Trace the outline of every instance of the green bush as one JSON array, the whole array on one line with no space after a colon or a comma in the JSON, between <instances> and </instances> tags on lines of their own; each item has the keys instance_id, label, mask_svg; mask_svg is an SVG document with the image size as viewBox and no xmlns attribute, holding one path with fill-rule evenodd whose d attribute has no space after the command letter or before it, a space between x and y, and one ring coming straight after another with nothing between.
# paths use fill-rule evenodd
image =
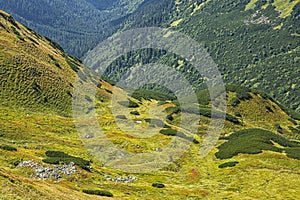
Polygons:
<instances>
[{"instance_id":1,"label":"green bush","mask_svg":"<svg viewBox=\"0 0 300 200\"><path fill-rule=\"evenodd\" d=\"M171 115L172 114L178 114L181 110L179 106L172 106L174 107L169 107L164 110Z\"/></svg>"},{"instance_id":2,"label":"green bush","mask_svg":"<svg viewBox=\"0 0 300 200\"><path fill-rule=\"evenodd\" d=\"M49 157L51 158L46 158L42 160L44 163L53 164L59 164L61 160L61 158Z\"/></svg>"},{"instance_id":3,"label":"green bush","mask_svg":"<svg viewBox=\"0 0 300 200\"><path fill-rule=\"evenodd\" d=\"M234 115L238 117L242 117L241 113L239 112L235 112Z\"/></svg>"},{"instance_id":4,"label":"green bush","mask_svg":"<svg viewBox=\"0 0 300 200\"><path fill-rule=\"evenodd\" d=\"M161 183L155 182L157 183L153 183L152 186L152 187L161 188L165 188L165 185Z\"/></svg>"},{"instance_id":5,"label":"green bush","mask_svg":"<svg viewBox=\"0 0 300 200\"><path fill-rule=\"evenodd\" d=\"M274 126L276 128L277 132L281 133L282 135L283 131L283 130L280 124L279 123L275 123Z\"/></svg>"},{"instance_id":6,"label":"green bush","mask_svg":"<svg viewBox=\"0 0 300 200\"><path fill-rule=\"evenodd\" d=\"M167 129L164 129L160 130L160 133L167 136L176 136L177 135L177 131L173 129L169 129L171 128Z\"/></svg>"},{"instance_id":7,"label":"green bush","mask_svg":"<svg viewBox=\"0 0 300 200\"><path fill-rule=\"evenodd\" d=\"M239 162L235 161L233 162L227 162L220 165L217 167L222 168L233 167L237 165Z\"/></svg>"},{"instance_id":8,"label":"green bush","mask_svg":"<svg viewBox=\"0 0 300 200\"><path fill-rule=\"evenodd\" d=\"M105 91L108 93L113 94L113 92L112 91L105 88Z\"/></svg>"},{"instance_id":9,"label":"green bush","mask_svg":"<svg viewBox=\"0 0 300 200\"><path fill-rule=\"evenodd\" d=\"M11 152L16 151L18 150L14 147L9 146L5 145L0 145L0 149L8 151L13 151Z\"/></svg>"},{"instance_id":10,"label":"green bush","mask_svg":"<svg viewBox=\"0 0 300 200\"><path fill-rule=\"evenodd\" d=\"M100 88L102 87L102 85L99 81L99 83L97 83L97 87Z\"/></svg>"},{"instance_id":11,"label":"green bush","mask_svg":"<svg viewBox=\"0 0 300 200\"><path fill-rule=\"evenodd\" d=\"M57 151L48 151L45 153L48 158L44 159L43 158L43 162L50 164L57 164L61 163L68 164L72 162L76 165L88 171L90 171L90 161L85 160L81 158L69 155L63 152Z\"/></svg>"},{"instance_id":12,"label":"green bush","mask_svg":"<svg viewBox=\"0 0 300 200\"><path fill-rule=\"evenodd\" d=\"M200 115L210 118L212 117L212 112L210 108L206 107L199 107L196 105L192 105L186 108L182 109L182 112L185 112L195 114L199 114L200 112ZM214 113L214 117L219 118L223 117L225 114L225 118L226 120L236 124L240 124L240 122L237 117L230 115L230 114L215 110Z\"/></svg>"},{"instance_id":13,"label":"green bush","mask_svg":"<svg viewBox=\"0 0 300 200\"><path fill-rule=\"evenodd\" d=\"M164 93L160 91L152 90L136 90L131 96L136 99L140 100L144 99L148 100L153 99L161 101L174 100L176 99L176 96L169 94Z\"/></svg>"},{"instance_id":14,"label":"green bush","mask_svg":"<svg viewBox=\"0 0 300 200\"><path fill-rule=\"evenodd\" d=\"M231 99L230 104L230 105L236 107L234 106L238 106L240 104L240 100L237 98L235 97Z\"/></svg>"},{"instance_id":15,"label":"green bush","mask_svg":"<svg viewBox=\"0 0 300 200\"><path fill-rule=\"evenodd\" d=\"M141 114L137 111L133 111L131 112L130 113L130 114L135 115L139 115Z\"/></svg>"},{"instance_id":16,"label":"green bush","mask_svg":"<svg viewBox=\"0 0 300 200\"><path fill-rule=\"evenodd\" d=\"M78 65L77 67L77 64L72 61L69 57L66 57L65 59L67 63L71 68L74 72L77 72L75 73L79 72L80 69Z\"/></svg>"},{"instance_id":17,"label":"green bush","mask_svg":"<svg viewBox=\"0 0 300 200\"><path fill-rule=\"evenodd\" d=\"M300 160L300 147L296 148L286 148L285 150L285 154L286 152L287 156L291 158Z\"/></svg>"},{"instance_id":18,"label":"green bush","mask_svg":"<svg viewBox=\"0 0 300 200\"><path fill-rule=\"evenodd\" d=\"M57 68L62 69L59 63L60 62L55 61L54 64Z\"/></svg>"},{"instance_id":19,"label":"green bush","mask_svg":"<svg viewBox=\"0 0 300 200\"><path fill-rule=\"evenodd\" d=\"M171 115L167 115L167 117L166 117L169 121L173 121L174 119L175 118Z\"/></svg>"},{"instance_id":20,"label":"green bush","mask_svg":"<svg viewBox=\"0 0 300 200\"><path fill-rule=\"evenodd\" d=\"M200 142L194 138L193 138L192 142L195 144L199 144Z\"/></svg>"},{"instance_id":21,"label":"green bush","mask_svg":"<svg viewBox=\"0 0 300 200\"><path fill-rule=\"evenodd\" d=\"M109 197L113 197L113 194L111 192L103 190L83 190L84 193L93 195L104 196Z\"/></svg>"},{"instance_id":22,"label":"green bush","mask_svg":"<svg viewBox=\"0 0 300 200\"><path fill-rule=\"evenodd\" d=\"M127 100L129 101L119 101L118 103L123 106L131 108L137 108L140 106L138 104L131 100Z\"/></svg>"},{"instance_id":23,"label":"green bush","mask_svg":"<svg viewBox=\"0 0 300 200\"><path fill-rule=\"evenodd\" d=\"M41 87L38 83L34 81L31 85L33 89L37 92L40 92L41 91Z\"/></svg>"},{"instance_id":24,"label":"green bush","mask_svg":"<svg viewBox=\"0 0 300 200\"><path fill-rule=\"evenodd\" d=\"M274 112L270 106L265 106L266 110L270 112L274 113Z\"/></svg>"},{"instance_id":25,"label":"green bush","mask_svg":"<svg viewBox=\"0 0 300 200\"><path fill-rule=\"evenodd\" d=\"M203 90L196 93L197 99L198 99L198 103L201 105L209 105L209 103L211 100L211 98L208 90L206 89L207 90Z\"/></svg>"},{"instance_id":26,"label":"green bush","mask_svg":"<svg viewBox=\"0 0 300 200\"><path fill-rule=\"evenodd\" d=\"M172 127L168 126L170 125L165 124L163 128L167 128L167 129Z\"/></svg>"},{"instance_id":27,"label":"green bush","mask_svg":"<svg viewBox=\"0 0 300 200\"><path fill-rule=\"evenodd\" d=\"M49 157L64 158L71 157L71 156L63 152L59 151L47 151L46 150L45 155Z\"/></svg>"}]
</instances>

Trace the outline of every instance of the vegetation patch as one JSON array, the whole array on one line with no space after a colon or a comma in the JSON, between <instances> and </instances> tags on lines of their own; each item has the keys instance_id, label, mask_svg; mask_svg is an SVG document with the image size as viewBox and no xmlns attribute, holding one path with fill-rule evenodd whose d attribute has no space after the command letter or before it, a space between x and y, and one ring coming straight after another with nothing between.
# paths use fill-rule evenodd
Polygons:
<instances>
[{"instance_id":1,"label":"vegetation patch","mask_svg":"<svg viewBox=\"0 0 300 200\"><path fill-rule=\"evenodd\" d=\"M5 145L0 145L0 149L8 151L13 151L11 152L16 151L18 150L14 147L9 146Z\"/></svg>"},{"instance_id":2,"label":"vegetation patch","mask_svg":"<svg viewBox=\"0 0 300 200\"><path fill-rule=\"evenodd\" d=\"M117 82L104 76L101 76L101 80L102 80L108 83L113 86L115 86Z\"/></svg>"},{"instance_id":3,"label":"vegetation patch","mask_svg":"<svg viewBox=\"0 0 300 200\"><path fill-rule=\"evenodd\" d=\"M220 159L228 159L239 154L239 153L246 154L255 154L262 153L263 150L268 150L276 152L283 152L286 148L290 152L294 152L286 155L288 156L294 155L297 150L299 154L300 144L289 140L279 135L277 135L269 131L260 129L245 129L231 134L230 136L221 138L228 141L218 147L219 151L214 155ZM275 142L284 147L285 148L279 148L275 146L273 142Z\"/></svg>"},{"instance_id":4,"label":"vegetation patch","mask_svg":"<svg viewBox=\"0 0 300 200\"><path fill-rule=\"evenodd\" d=\"M217 167L222 168L234 167L240 162L235 161L231 162L227 162L220 165Z\"/></svg>"},{"instance_id":5,"label":"vegetation patch","mask_svg":"<svg viewBox=\"0 0 300 200\"><path fill-rule=\"evenodd\" d=\"M130 114L134 115L138 115L137 116L141 114L137 111L131 111Z\"/></svg>"},{"instance_id":6,"label":"vegetation patch","mask_svg":"<svg viewBox=\"0 0 300 200\"><path fill-rule=\"evenodd\" d=\"M154 183L153 182L152 187L159 188L165 188L165 185L161 183L155 182L157 183Z\"/></svg>"},{"instance_id":7,"label":"vegetation patch","mask_svg":"<svg viewBox=\"0 0 300 200\"><path fill-rule=\"evenodd\" d=\"M286 148L285 151L286 155L291 158L300 160L300 147L295 147L297 148Z\"/></svg>"},{"instance_id":8,"label":"vegetation patch","mask_svg":"<svg viewBox=\"0 0 300 200\"><path fill-rule=\"evenodd\" d=\"M103 190L83 190L84 193L93 195L104 196L109 197L113 197L113 194L111 192Z\"/></svg>"},{"instance_id":9,"label":"vegetation patch","mask_svg":"<svg viewBox=\"0 0 300 200\"><path fill-rule=\"evenodd\" d=\"M300 129L292 127L293 126L288 126L289 130L293 133L298 134L300 134Z\"/></svg>"},{"instance_id":10,"label":"vegetation patch","mask_svg":"<svg viewBox=\"0 0 300 200\"><path fill-rule=\"evenodd\" d=\"M169 94L164 93L160 91L152 90L136 90L131 96L136 99L140 100L145 99L145 100L149 100L153 99L161 101L171 100L175 100L177 99L176 96Z\"/></svg>"},{"instance_id":11,"label":"vegetation patch","mask_svg":"<svg viewBox=\"0 0 300 200\"><path fill-rule=\"evenodd\" d=\"M175 108L172 109L177 112L177 111L182 110L182 112L184 112L194 114L199 114L200 112L200 115L210 118L212 117L212 112L211 108L205 107L199 107L196 105L192 105L188 107L183 109ZM216 111L215 109L214 113L214 117L218 118L222 118L225 114L225 118L226 120L236 124L240 124L240 122L237 117L234 116L230 114L221 112L222 111Z\"/></svg>"},{"instance_id":12,"label":"vegetation patch","mask_svg":"<svg viewBox=\"0 0 300 200\"><path fill-rule=\"evenodd\" d=\"M44 159L43 158L43 162L50 164L57 164L61 163L68 164L72 162L76 165L88 171L90 171L90 161L85 160L81 158L72 156L63 152L57 151L48 151L45 153L48 158Z\"/></svg>"},{"instance_id":13,"label":"vegetation patch","mask_svg":"<svg viewBox=\"0 0 300 200\"><path fill-rule=\"evenodd\" d=\"M169 128L170 129L164 129L160 130L160 133L167 136L176 136L177 135L177 131L173 129Z\"/></svg>"}]
</instances>

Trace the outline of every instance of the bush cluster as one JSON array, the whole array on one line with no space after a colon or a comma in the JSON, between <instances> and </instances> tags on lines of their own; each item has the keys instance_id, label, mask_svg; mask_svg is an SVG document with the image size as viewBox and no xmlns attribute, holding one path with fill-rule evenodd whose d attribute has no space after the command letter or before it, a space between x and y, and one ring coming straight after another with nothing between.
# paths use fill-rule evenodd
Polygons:
<instances>
[{"instance_id":1,"label":"bush cluster","mask_svg":"<svg viewBox=\"0 0 300 200\"><path fill-rule=\"evenodd\" d=\"M119 101L118 103L123 106L131 108L137 108L140 106L138 104L131 100L127 100L129 101Z\"/></svg>"},{"instance_id":2,"label":"bush cluster","mask_svg":"<svg viewBox=\"0 0 300 200\"><path fill-rule=\"evenodd\" d=\"M93 195L104 196L109 197L113 197L113 194L111 192L103 190L83 190L84 193Z\"/></svg>"},{"instance_id":3,"label":"bush cluster","mask_svg":"<svg viewBox=\"0 0 300 200\"><path fill-rule=\"evenodd\" d=\"M137 111L131 111L130 114L135 115L139 115L141 114Z\"/></svg>"},{"instance_id":4,"label":"bush cluster","mask_svg":"<svg viewBox=\"0 0 300 200\"><path fill-rule=\"evenodd\" d=\"M43 162L50 164L56 164L63 163L68 164L72 162L76 165L88 171L90 171L90 161L85 160L81 158L69 155L63 152L57 151L48 151L45 153L48 158L44 159L43 158Z\"/></svg>"},{"instance_id":5,"label":"bush cluster","mask_svg":"<svg viewBox=\"0 0 300 200\"><path fill-rule=\"evenodd\" d=\"M178 99L176 97L176 96L170 94L164 93L160 91L152 90L136 90L131 96L136 99L140 100L144 99L149 100L153 99L161 101L174 100Z\"/></svg>"},{"instance_id":6,"label":"bush cluster","mask_svg":"<svg viewBox=\"0 0 300 200\"><path fill-rule=\"evenodd\" d=\"M287 139L279 135L273 133L269 131L260 129L246 129L233 133L227 137L222 138L228 141L218 147L219 151L215 154L217 158L222 159L227 159L237 155L240 153L245 154L256 154L260 153L264 150L268 150L278 152L282 152L286 149L289 149L289 151L296 151L295 149L300 149L300 144L296 142ZM285 149L278 148L274 146L273 141L277 143L286 148Z\"/></svg>"},{"instance_id":7,"label":"bush cluster","mask_svg":"<svg viewBox=\"0 0 300 200\"><path fill-rule=\"evenodd\" d=\"M227 162L220 165L217 167L222 168L234 167L240 162L235 161L231 162Z\"/></svg>"},{"instance_id":8,"label":"bush cluster","mask_svg":"<svg viewBox=\"0 0 300 200\"><path fill-rule=\"evenodd\" d=\"M9 146L5 145L0 145L0 149L8 151L16 151L18 150L14 147Z\"/></svg>"},{"instance_id":9,"label":"bush cluster","mask_svg":"<svg viewBox=\"0 0 300 200\"><path fill-rule=\"evenodd\" d=\"M166 186L164 184L156 182L157 183L153 183L152 186L153 187L159 188L163 188Z\"/></svg>"}]
</instances>

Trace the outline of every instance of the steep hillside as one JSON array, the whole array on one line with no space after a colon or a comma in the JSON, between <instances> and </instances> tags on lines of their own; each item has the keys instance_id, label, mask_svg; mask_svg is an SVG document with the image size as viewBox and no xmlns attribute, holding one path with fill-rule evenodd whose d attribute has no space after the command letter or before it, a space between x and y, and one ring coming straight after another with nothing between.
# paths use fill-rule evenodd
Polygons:
<instances>
[{"instance_id":1,"label":"steep hillside","mask_svg":"<svg viewBox=\"0 0 300 200\"><path fill-rule=\"evenodd\" d=\"M56 1L44 0L37 1L31 0L14 0L8 1L4 0L0 0L0 8L10 13L18 20L27 26L37 31L41 34L45 35L57 42L63 47L65 51L75 56L81 57L90 49L96 45L100 41L117 31L116 27L110 24L111 21L122 17L135 10L142 0L117 0L113 1L85 0L54 0ZM107 2L111 2L108 5Z\"/></svg>"},{"instance_id":2,"label":"steep hillside","mask_svg":"<svg viewBox=\"0 0 300 200\"><path fill-rule=\"evenodd\" d=\"M204 45L219 66L219 69L223 75L226 82L259 89L269 93L278 100L292 108L299 111L300 94L299 77L299 48L300 38L297 36L299 31L299 1L289 1L290 3L279 1L274 1L274 3L263 3L263 1L251 1L248 5L247 1L226 1L217 0L209 2L204 6L186 18L178 25L178 29L186 33L197 40Z\"/></svg>"},{"instance_id":3,"label":"steep hillside","mask_svg":"<svg viewBox=\"0 0 300 200\"><path fill-rule=\"evenodd\" d=\"M245 1L228 1L216 0L199 3L179 1L172 6L159 6L153 3L145 7L151 11L144 13L142 9L137 11L127 18L124 24L125 29L157 25L166 27L181 31L197 41L207 50L217 64L220 71L226 83L231 83L245 86L265 91L284 104L293 109L299 111L300 94L299 77L299 48L300 38L298 37L299 27L299 1L292 1L288 4L281 1L268 2L254 1L249 2ZM158 51L146 51L144 50L131 53L126 66L124 61L125 57L121 58L112 65L107 71L106 75L113 79L117 80L124 71L126 72L135 63L140 63L159 62L175 68L179 71L199 90L203 89L203 84L199 73L193 73L192 66L188 63L170 53ZM165 12L164 7L170 12L162 17L159 14ZM145 16L141 19L139 16Z\"/></svg>"},{"instance_id":4,"label":"steep hillside","mask_svg":"<svg viewBox=\"0 0 300 200\"><path fill-rule=\"evenodd\" d=\"M2 106L22 107L34 111L46 111L65 115L69 115L71 110L71 100L73 87L72 85L76 74L81 68L79 60L69 56L63 52L59 45L48 39L37 34L21 24L16 22L9 14L2 11L0 13L0 69L1 83L0 100Z\"/></svg>"},{"instance_id":5,"label":"steep hillside","mask_svg":"<svg viewBox=\"0 0 300 200\"><path fill-rule=\"evenodd\" d=\"M185 33L192 38L196 40L205 47L217 64L226 82L259 89L267 92L282 103L299 112L300 107L299 90L299 41L299 0L287 1L276 0L272 1L263 1L257 0L239 1L209 0L203 1L191 0L167 0L159 1L155 0L115 1L108 4L104 1L91 1L75 0L66 2L62 1L49 2L45 0L37 2L30 0L22 0L17 2L13 1L0 1L0 7L9 11L25 24L54 39L62 45L68 53L81 57L91 49L99 42L116 32L132 28L160 26L175 29ZM185 74L198 90L203 89L203 85L199 80L199 74L190 75ZM161 62L178 67L178 62L165 56ZM184 73L189 71L190 65L180 68ZM157 58L157 53L145 56ZM118 71L107 75L113 78ZM130 64L137 59L130 57Z\"/></svg>"}]
</instances>

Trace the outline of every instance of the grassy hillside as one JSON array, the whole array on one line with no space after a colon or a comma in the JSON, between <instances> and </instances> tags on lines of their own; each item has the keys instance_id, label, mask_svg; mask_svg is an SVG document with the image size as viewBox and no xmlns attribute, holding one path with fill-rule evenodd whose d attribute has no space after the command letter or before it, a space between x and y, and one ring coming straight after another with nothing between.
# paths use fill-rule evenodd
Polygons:
<instances>
[{"instance_id":1,"label":"grassy hillside","mask_svg":"<svg viewBox=\"0 0 300 200\"><path fill-rule=\"evenodd\" d=\"M73 87L72 84L75 78L76 72L81 69L80 62L76 59L65 54L57 44L50 40L37 34L31 30L17 22L7 13L0 11L0 50L0 70L1 82L0 101L2 106L9 106L15 108L21 107L33 111L44 111L62 114L66 115L70 114L71 106L70 106Z\"/></svg>"},{"instance_id":2,"label":"grassy hillside","mask_svg":"<svg viewBox=\"0 0 300 200\"><path fill-rule=\"evenodd\" d=\"M285 113L271 100L265 99L258 94L250 93L253 98L241 101L240 105L232 106L229 102L229 114L235 115L239 111L240 125L227 121L221 135L230 136L219 141L216 148L205 158L198 158L200 144L193 143L182 157L159 171L139 174L130 174L108 168L93 157L86 149L81 142L74 127L72 119L35 113L26 116L26 112L1 107L0 118L1 146L9 146L17 150L12 152L1 148L0 161L1 168L0 173L0 181L2 188L2 199L13 199L17 198L28 199L42 196L45 199L102 199L102 196L87 195L82 190L102 190L111 192L113 195L112 199L170 199L189 198L193 199L206 198L211 199L226 198L239 199L248 197L257 199L271 198L278 199L287 198L296 199L298 194L296 188L299 183L300 160L286 156L283 151L274 151L268 149L256 154L241 153L227 159L218 159L220 148L222 155L226 153L222 146L225 141L235 137L236 131L248 129L254 127L270 131L274 134L290 142L299 140L299 133L293 133L289 130L289 126L297 128L298 120L290 121L290 117ZM162 148L173 136L164 135L158 132L154 137L143 139L134 138L121 130L116 124L110 108L110 102L97 101L97 111L99 115L99 122L112 142L121 148L131 152L143 152L152 151L157 148ZM29 167L18 167L19 162L32 160L52 168L52 164L43 163L48 150L63 152L73 156L92 161L91 165L95 171L89 172L76 165L77 172L69 176L63 176L60 181L51 180L39 180L30 176L35 172ZM139 115L132 114L126 115L127 119L143 121L141 126L147 126L149 117L148 109L155 109L157 101L141 100L138 107L130 108L130 111L137 111ZM208 126L209 118L201 116L201 124L190 124L198 127L197 139L201 144ZM173 121L168 121L163 117L159 118L175 130L181 113L173 113ZM125 178L130 176L137 177L135 181L127 183L113 181L121 177ZM155 182L163 183L166 187L160 189L151 186ZM110 90L118 91L108 84L103 82L101 87ZM279 123L282 128L283 132L279 133L273 123ZM280 149L282 143L278 142L270 145ZM229 98L234 98L236 92L229 92ZM266 106L270 106L274 112L267 111ZM164 105L165 109L173 105L169 103ZM255 145L265 144L250 141ZM294 155L299 155L299 150L296 149ZM258 131L256 138L259 142L260 138ZM230 144L240 145L233 140ZM254 115L254 109L259 112ZM244 140L240 140L247 143L249 139ZM186 134L188 130L181 130Z\"/></svg>"}]
</instances>

